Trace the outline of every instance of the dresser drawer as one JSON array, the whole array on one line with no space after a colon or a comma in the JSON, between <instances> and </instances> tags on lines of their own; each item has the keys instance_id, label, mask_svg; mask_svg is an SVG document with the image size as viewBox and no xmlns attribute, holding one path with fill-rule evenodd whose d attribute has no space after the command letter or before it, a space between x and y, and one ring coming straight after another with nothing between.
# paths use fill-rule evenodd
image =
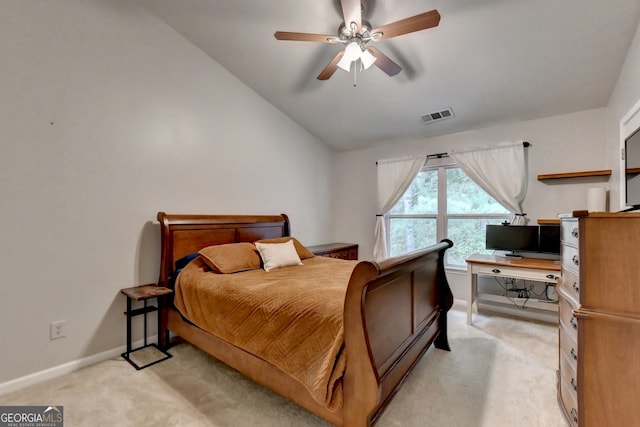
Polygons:
<instances>
[{"instance_id":1,"label":"dresser drawer","mask_svg":"<svg viewBox=\"0 0 640 427\"><path fill-rule=\"evenodd\" d=\"M577 394L571 385L561 374L559 387L560 391L560 397L561 403L566 414L570 425L573 427L578 427L578 415Z\"/></svg>"},{"instance_id":2,"label":"dresser drawer","mask_svg":"<svg viewBox=\"0 0 640 427\"><path fill-rule=\"evenodd\" d=\"M562 359L561 362L561 386L563 386L567 389L566 394L570 394L572 398L571 400L577 401L577 391L578 387L577 378L577 372L571 369L571 367L568 363L564 366L562 366Z\"/></svg>"},{"instance_id":3,"label":"dresser drawer","mask_svg":"<svg viewBox=\"0 0 640 427\"><path fill-rule=\"evenodd\" d=\"M578 247L579 237L579 228L577 220L561 220L561 241L565 244L576 247Z\"/></svg>"},{"instance_id":4,"label":"dresser drawer","mask_svg":"<svg viewBox=\"0 0 640 427\"><path fill-rule=\"evenodd\" d=\"M343 250L341 251L337 251L331 252L325 255L327 257L342 259L349 260L357 259L357 251L353 250L349 251L347 250Z\"/></svg>"},{"instance_id":5,"label":"dresser drawer","mask_svg":"<svg viewBox=\"0 0 640 427\"><path fill-rule=\"evenodd\" d=\"M579 252L577 248L571 246L563 245L561 251L562 249L562 268L567 269L573 271L577 273L579 270Z\"/></svg>"},{"instance_id":6,"label":"dresser drawer","mask_svg":"<svg viewBox=\"0 0 640 427\"><path fill-rule=\"evenodd\" d=\"M571 380L571 376L567 375L570 373L574 378L577 372L578 356L579 358L578 351L577 341L567 330L560 326L560 366L561 372L565 372L568 379Z\"/></svg>"},{"instance_id":7,"label":"dresser drawer","mask_svg":"<svg viewBox=\"0 0 640 427\"><path fill-rule=\"evenodd\" d=\"M559 299L558 303L560 324L568 333L575 340L577 340L577 335L578 323L576 318L574 317L573 312L574 308L577 308L573 304L574 302L564 297L564 293L561 293Z\"/></svg>"},{"instance_id":8,"label":"dresser drawer","mask_svg":"<svg viewBox=\"0 0 640 427\"><path fill-rule=\"evenodd\" d=\"M310 246L307 248L315 254L314 255L348 260L358 260L358 244L342 243L332 243L320 245Z\"/></svg>"},{"instance_id":9,"label":"dresser drawer","mask_svg":"<svg viewBox=\"0 0 640 427\"><path fill-rule=\"evenodd\" d=\"M564 269L562 275L560 288L565 295L570 299L574 307L577 308L579 304L580 300L580 286L579 277L577 273L573 271Z\"/></svg>"},{"instance_id":10,"label":"dresser drawer","mask_svg":"<svg viewBox=\"0 0 640 427\"><path fill-rule=\"evenodd\" d=\"M574 426L578 424L578 401L577 399L578 389L577 360L576 341L568 335L568 333L561 326L560 331L560 350L559 365L560 373L559 377L560 383L559 385L560 389L561 401L568 416L570 423Z\"/></svg>"},{"instance_id":11,"label":"dresser drawer","mask_svg":"<svg viewBox=\"0 0 640 427\"><path fill-rule=\"evenodd\" d=\"M517 268L491 265L479 265L477 268L477 275L488 275L502 277L514 278L528 280L550 283L557 283L561 272L553 272L553 275L548 271L546 271L535 269Z\"/></svg>"}]
</instances>

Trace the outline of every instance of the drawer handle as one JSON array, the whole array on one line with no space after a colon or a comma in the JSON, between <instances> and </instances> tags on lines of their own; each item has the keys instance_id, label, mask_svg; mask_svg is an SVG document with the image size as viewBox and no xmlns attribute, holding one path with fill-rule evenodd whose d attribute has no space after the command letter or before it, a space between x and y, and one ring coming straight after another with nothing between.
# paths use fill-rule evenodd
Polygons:
<instances>
[{"instance_id":1,"label":"drawer handle","mask_svg":"<svg viewBox=\"0 0 640 427\"><path fill-rule=\"evenodd\" d=\"M577 330L577 321L574 316L570 319L570 323L573 328Z\"/></svg>"},{"instance_id":2,"label":"drawer handle","mask_svg":"<svg viewBox=\"0 0 640 427\"><path fill-rule=\"evenodd\" d=\"M570 352L570 354L573 360L577 361L578 357L577 353L575 349L576 348L572 348Z\"/></svg>"},{"instance_id":3,"label":"drawer handle","mask_svg":"<svg viewBox=\"0 0 640 427\"><path fill-rule=\"evenodd\" d=\"M573 228L571 234L574 238L577 238L578 236L578 228Z\"/></svg>"},{"instance_id":4,"label":"drawer handle","mask_svg":"<svg viewBox=\"0 0 640 427\"><path fill-rule=\"evenodd\" d=\"M572 263L573 261L574 265L578 266L579 264L579 260L578 255L574 255L572 258Z\"/></svg>"},{"instance_id":5,"label":"drawer handle","mask_svg":"<svg viewBox=\"0 0 640 427\"><path fill-rule=\"evenodd\" d=\"M572 286L573 290L578 294L580 289L578 284L576 283L578 282L574 282Z\"/></svg>"},{"instance_id":6,"label":"drawer handle","mask_svg":"<svg viewBox=\"0 0 640 427\"><path fill-rule=\"evenodd\" d=\"M548 274L547 276L546 274L546 278L554 280L554 279L558 279L557 278L556 276L552 274Z\"/></svg>"},{"instance_id":7,"label":"drawer handle","mask_svg":"<svg viewBox=\"0 0 640 427\"><path fill-rule=\"evenodd\" d=\"M578 417L577 412L575 408L572 408L571 412L571 416L574 423L578 423Z\"/></svg>"},{"instance_id":8,"label":"drawer handle","mask_svg":"<svg viewBox=\"0 0 640 427\"><path fill-rule=\"evenodd\" d=\"M492 273L498 274L502 272L498 269L492 269L492 271L491 269Z\"/></svg>"},{"instance_id":9,"label":"drawer handle","mask_svg":"<svg viewBox=\"0 0 640 427\"><path fill-rule=\"evenodd\" d=\"M573 379L572 377L571 381L571 385L574 391L578 390L577 389L577 382L574 377Z\"/></svg>"}]
</instances>

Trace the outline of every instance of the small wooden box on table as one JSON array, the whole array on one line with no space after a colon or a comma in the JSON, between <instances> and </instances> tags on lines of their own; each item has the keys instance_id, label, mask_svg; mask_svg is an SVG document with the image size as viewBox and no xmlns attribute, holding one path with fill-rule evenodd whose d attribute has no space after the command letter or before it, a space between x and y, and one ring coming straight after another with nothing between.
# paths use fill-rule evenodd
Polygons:
<instances>
[{"instance_id":1,"label":"small wooden box on table","mask_svg":"<svg viewBox=\"0 0 640 427\"><path fill-rule=\"evenodd\" d=\"M330 243L320 245L310 246L307 248L315 254L315 255L350 260L358 260L358 244L346 243Z\"/></svg>"},{"instance_id":2,"label":"small wooden box on table","mask_svg":"<svg viewBox=\"0 0 640 427\"><path fill-rule=\"evenodd\" d=\"M164 297L174 292L170 289L165 287L160 287L153 284L148 284L134 287L121 289L121 293L127 297L127 308L125 314L127 318L127 349L125 353L122 353L122 357L138 370L142 369L170 358L172 355L154 343L147 344L147 313L155 311L158 311L158 341L160 341L161 321L161 315L160 315ZM164 357L141 366L134 361L130 357L132 353L148 347L155 347ZM132 318L139 315L144 315L144 345L132 350ZM135 309L132 308L132 302L135 301L143 301L143 307ZM156 298L157 306L148 305L148 300Z\"/></svg>"}]
</instances>

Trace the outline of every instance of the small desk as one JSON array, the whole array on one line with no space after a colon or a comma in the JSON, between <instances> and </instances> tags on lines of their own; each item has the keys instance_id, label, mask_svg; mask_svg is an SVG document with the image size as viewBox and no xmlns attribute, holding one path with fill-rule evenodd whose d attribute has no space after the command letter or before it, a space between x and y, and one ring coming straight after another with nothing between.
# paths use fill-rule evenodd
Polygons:
<instances>
[{"instance_id":1,"label":"small desk","mask_svg":"<svg viewBox=\"0 0 640 427\"><path fill-rule=\"evenodd\" d=\"M478 295L477 286L477 275L483 275L497 277L504 277L550 283L555 283L559 282L561 266L559 261L544 259L509 257L504 257L492 255L477 254L473 254L466 261L468 265L467 269L469 277L469 289L467 303L467 323L472 325L472 311L473 303L476 302L476 308Z\"/></svg>"}]
</instances>

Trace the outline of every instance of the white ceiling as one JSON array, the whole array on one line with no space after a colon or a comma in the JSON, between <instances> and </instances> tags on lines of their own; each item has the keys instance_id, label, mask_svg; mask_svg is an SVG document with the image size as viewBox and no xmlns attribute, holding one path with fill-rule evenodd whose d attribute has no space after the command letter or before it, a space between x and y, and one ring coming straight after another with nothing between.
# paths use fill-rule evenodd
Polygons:
<instances>
[{"instance_id":1,"label":"white ceiling","mask_svg":"<svg viewBox=\"0 0 640 427\"><path fill-rule=\"evenodd\" d=\"M353 87L353 75L338 69L329 81L320 81L315 78L343 45L307 42L276 41L273 34L276 30L328 34L336 34L342 18L338 0L135 0L149 10L322 141L338 150L356 149L389 140L428 137L506 123L602 107L607 104L640 19L640 0L368 0L365 18L375 27L434 9L443 16L438 27L378 42L375 46L404 68L396 77L389 77L375 66L357 75L357 86ZM420 123L420 115L447 108L453 108L455 118L426 125Z\"/></svg>"}]
</instances>

